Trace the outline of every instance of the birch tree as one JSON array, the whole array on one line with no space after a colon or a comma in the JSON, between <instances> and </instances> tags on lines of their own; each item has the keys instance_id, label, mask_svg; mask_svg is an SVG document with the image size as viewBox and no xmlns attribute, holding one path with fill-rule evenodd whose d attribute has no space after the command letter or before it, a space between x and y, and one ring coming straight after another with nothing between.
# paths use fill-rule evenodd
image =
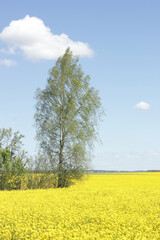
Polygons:
<instances>
[{"instance_id":1,"label":"birch tree","mask_svg":"<svg viewBox=\"0 0 160 240\"><path fill-rule=\"evenodd\" d=\"M99 118L102 112L101 101L98 91L94 87L90 86L90 79L89 75L85 75L79 63L79 58L73 55L70 49L68 48L63 56L59 57L54 67L49 71L49 75L45 89L37 89L36 94L36 110L35 117L37 134L36 135L40 144L40 148L43 152L44 156L46 156L50 170L57 172L58 180L57 187L64 187L70 185L72 178L79 177L86 168L89 161L89 157L95 141L97 140L97 126Z\"/></svg>"}]
</instances>

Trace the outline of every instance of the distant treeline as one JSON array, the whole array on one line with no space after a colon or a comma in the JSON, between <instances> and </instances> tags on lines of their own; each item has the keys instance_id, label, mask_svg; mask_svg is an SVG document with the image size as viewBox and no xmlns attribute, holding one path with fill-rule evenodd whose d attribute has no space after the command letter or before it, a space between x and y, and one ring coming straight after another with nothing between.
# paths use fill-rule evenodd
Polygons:
<instances>
[{"instance_id":1,"label":"distant treeline","mask_svg":"<svg viewBox=\"0 0 160 240\"><path fill-rule=\"evenodd\" d=\"M146 172L160 172L160 170L149 170Z\"/></svg>"},{"instance_id":2,"label":"distant treeline","mask_svg":"<svg viewBox=\"0 0 160 240\"><path fill-rule=\"evenodd\" d=\"M144 170L130 171L124 171L110 170L87 170L87 173L122 173L137 172L160 172L160 170Z\"/></svg>"}]
</instances>

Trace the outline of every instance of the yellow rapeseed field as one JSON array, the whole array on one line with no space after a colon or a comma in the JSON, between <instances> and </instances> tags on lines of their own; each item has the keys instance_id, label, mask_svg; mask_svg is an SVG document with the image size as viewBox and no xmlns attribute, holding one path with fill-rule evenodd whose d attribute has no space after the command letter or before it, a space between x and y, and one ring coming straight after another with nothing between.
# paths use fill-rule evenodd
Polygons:
<instances>
[{"instance_id":1,"label":"yellow rapeseed field","mask_svg":"<svg viewBox=\"0 0 160 240\"><path fill-rule=\"evenodd\" d=\"M160 239L160 173L142 173L136 174L130 174L90 175L83 181L77 183L69 188L61 189L56 189L16 191L0 191L0 240L7 240L14 239L19 240L24 239L43 240L53 239L57 240L68 239L82 240L109 239L121 240L125 239L148 240Z\"/></svg>"}]
</instances>

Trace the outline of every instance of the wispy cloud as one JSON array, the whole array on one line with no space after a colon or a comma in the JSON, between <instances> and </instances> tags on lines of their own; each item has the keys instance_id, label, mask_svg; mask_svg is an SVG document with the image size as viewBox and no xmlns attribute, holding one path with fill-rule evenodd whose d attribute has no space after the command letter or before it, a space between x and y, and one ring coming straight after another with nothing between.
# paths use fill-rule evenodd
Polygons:
<instances>
[{"instance_id":1,"label":"wispy cloud","mask_svg":"<svg viewBox=\"0 0 160 240\"><path fill-rule=\"evenodd\" d=\"M143 102L137 103L134 107L134 108L144 110L149 110L150 108L150 104L147 103L142 101Z\"/></svg>"},{"instance_id":2,"label":"wispy cloud","mask_svg":"<svg viewBox=\"0 0 160 240\"><path fill-rule=\"evenodd\" d=\"M17 65L17 62L9 59L2 59L4 60L0 60L0 65L4 65L8 67L11 67Z\"/></svg>"},{"instance_id":3,"label":"wispy cloud","mask_svg":"<svg viewBox=\"0 0 160 240\"><path fill-rule=\"evenodd\" d=\"M8 54L15 54L15 50L14 47L8 47L8 49L3 48L1 49L0 50L1 53Z\"/></svg>"},{"instance_id":4,"label":"wispy cloud","mask_svg":"<svg viewBox=\"0 0 160 240\"><path fill-rule=\"evenodd\" d=\"M94 160L93 163L95 169L114 170L124 170L128 171L141 170L160 170L160 152L152 151L146 151L148 152L128 153L122 153L110 152L106 152L96 155Z\"/></svg>"},{"instance_id":5,"label":"wispy cloud","mask_svg":"<svg viewBox=\"0 0 160 240\"><path fill-rule=\"evenodd\" d=\"M44 22L40 19L36 17L30 17L28 14L25 18L17 20L12 21L7 28L6 26L0 34L0 39L8 45L10 49L14 50L19 49L22 51L26 58L31 59L29 60L37 61L42 59L47 60L57 59L60 55L64 54L67 47L70 47L73 52L73 54L78 55L84 57L92 57L94 52L87 43L76 41L71 40L67 35L63 33L59 35L56 35L52 33L49 27L45 26Z\"/></svg>"}]
</instances>

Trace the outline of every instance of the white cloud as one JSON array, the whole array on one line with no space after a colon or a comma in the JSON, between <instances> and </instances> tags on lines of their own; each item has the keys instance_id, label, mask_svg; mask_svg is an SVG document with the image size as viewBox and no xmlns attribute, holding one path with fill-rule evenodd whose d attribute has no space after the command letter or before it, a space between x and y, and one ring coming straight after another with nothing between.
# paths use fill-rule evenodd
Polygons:
<instances>
[{"instance_id":1,"label":"white cloud","mask_svg":"<svg viewBox=\"0 0 160 240\"><path fill-rule=\"evenodd\" d=\"M23 19L11 21L11 23L6 27L3 30L0 34L0 39L6 43L11 49L20 49L27 58L35 61L43 59L47 60L56 59L61 55L63 55L67 47L70 47L74 55L78 55L84 57L93 57L93 51L88 44L80 41L75 42L69 38L66 34L63 33L59 35L56 35L52 33L49 27L45 26L43 21L36 17L30 17L29 15L25 15L27 16Z\"/></svg>"},{"instance_id":2,"label":"white cloud","mask_svg":"<svg viewBox=\"0 0 160 240\"><path fill-rule=\"evenodd\" d=\"M4 65L8 67L14 66L17 65L17 62L9 59L2 59L4 60L0 60L0 65Z\"/></svg>"},{"instance_id":3,"label":"white cloud","mask_svg":"<svg viewBox=\"0 0 160 240\"><path fill-rule=\"evenodd\" d=\"M143 110L147 110L150 109L150 104L147 103L142 101L142 102L139 103L135 105L135 108Z\"/></svg>"}]
</instances>

